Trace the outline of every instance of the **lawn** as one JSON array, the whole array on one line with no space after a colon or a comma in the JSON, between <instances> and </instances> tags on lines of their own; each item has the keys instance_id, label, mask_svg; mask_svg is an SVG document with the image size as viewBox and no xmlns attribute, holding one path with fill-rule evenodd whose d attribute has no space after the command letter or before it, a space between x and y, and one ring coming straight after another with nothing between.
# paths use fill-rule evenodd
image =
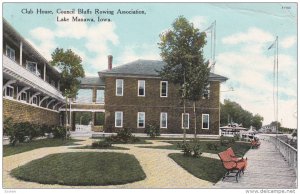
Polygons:
<instances>
[{"instance_id":1,"label":"lawn","mask_svg":"<svg viewBox=\"0 0 300 194\"><path fill-rule=\"evenodd\" d=\"M8 145L4 145L3 148L3 157L12 155L28 151L40 148L47 147L65 146L72 145L76 145L76 141L77 142L81 140L75 140L71 139L71 140L64 141L60 139L41 139L39 140L35 140L31 142L25 143L19 143L14 146Z\"/></svg>"},{"instance_id":2,"label":"lawn","mask_svg":"<svg viewBox=\"0 0 300 194\"><path fill-rule=\"evenodd\" d=\"M140 140L141 141L127 143L121 142L112 142L112 144L153 144L151 142L145 141L150 139L139 138ZM105 140L105 138L103 137L92 137L91 139L101 140Z\"/></svg>"},{"instance_id":3,"label":"lawn","mask_svg":"<svg viewBox=\"0 0 300 194\"><path fill-rule=\"evenodd\" d=\"M220 160L204 157L195 158L193 157L187 157L182 154L176 153L175 153L167 155L171 158L179 165L184 169L186 170L194 176L207 181L215 183L219 181L223 176L226 172L221 163Z\"/></svg>"},{"instance_id":4,"label":"lawn","mask_svg":"<svg viewBox=\"0 0 300 194\"><path fill-rule=\"evenodd\" d=\"M129 154L108 152L104 153L88 152L82 153L67 153L53 154L37 160L32 161L25 165L12 170L11 175L21 180L46 184L58 184L62 185L85 186L108 185L113 185L124 184L142 180L146 178L146 176L139 163L134 156Z\"/></svg>"},{"instance_id":5,"label":"lawn","mask_svg":"<svg viewBox=\"0 0 300 194\"><path fill-rule=\"evenodd\" d=\"M219 143L219 141L199 141L199 143L201 146L201 148L202 152L211 153L212 153L216 154L225 150L229 147L232 147L234 151L236 154L237 155L243 156L251 147L251 145L250 143L242 142L237 142L232 145L222 146L220 144L217 150L213 150L209 149L208 148L207 144L212 143ZM179 150L181 149L177 147L178 142L179 143L183 141L163 141L169 143L172 145L160 146L138 146L143 148L162 149L168 149L175 150Z\"/></svg>"}]
</instances>

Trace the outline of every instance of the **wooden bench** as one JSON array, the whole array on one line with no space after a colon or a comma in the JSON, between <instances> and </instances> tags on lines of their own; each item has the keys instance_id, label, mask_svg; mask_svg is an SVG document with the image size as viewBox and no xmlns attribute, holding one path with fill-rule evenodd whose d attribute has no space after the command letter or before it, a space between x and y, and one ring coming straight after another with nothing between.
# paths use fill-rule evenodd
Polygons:
<instances>
[{"instance_id":1,"label":"wooden bench","mask_svg":"<svg viewBox=\"0 0 300 194\"><path fill-rule=\"evenodd\" d=\"M227 177L235 177L237 182L238 182L238 177L240 176L241 172L244 174L244 170L246 169L247 163L247 159L239 158L236 157L231 147L225 151L218 153L218 155L221 161L223 166L227 171L225 175L223 176L222 180L223 180ZM235 175L230 175L233 173Z\"/></svg>"},{"instance_id":2,"label":"wooden bench","mask_svg":"<svg viewBox=\"0 0 300 194\"><path fill-rule=\"evenodd\" d=\"M251 143L251 149L255 148L259 148L260 144L261 144L259 140L252 140Z\"/></svg>"}]
</instances>

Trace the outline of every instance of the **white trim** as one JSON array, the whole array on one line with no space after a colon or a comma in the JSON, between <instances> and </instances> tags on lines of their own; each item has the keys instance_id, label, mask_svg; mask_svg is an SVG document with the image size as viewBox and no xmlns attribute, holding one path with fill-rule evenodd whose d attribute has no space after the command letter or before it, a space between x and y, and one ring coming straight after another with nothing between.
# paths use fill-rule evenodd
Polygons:
<instances>
[{"instance_id":1,"label":"white trim","mask_svg":"<svg viewBox=\"0 0 300 194\"><path fill-rule=\"evenodd\" d=\"M32 96L31 99L31 104L35 106L37 106L38 101L37 100L37 96ZM34 99L36 99L36 103L34 103Z\"/></svg>"},{"instance_id":2,"label":"white trim","mask_svg":"<svg viewBox=\"0 0 300 194\"><path fill-rule=\"evenodd\" d=\"M105 112L105 109L83 109L77 108L73 108L72 107L71 112ZM59 111L65 111L65 108L59 108ZM69 107L68 110L69 111L70 111ZM64 105L65 104L61 105L64 106Z\"/></svg>"},{"instance_id":3,"label":"white trim","mask_svg":"<svg viewBox=\"0 0 300 194\"><path fill-rule=\"evenodd\" d=\"M182 129L184 129L183 123L184 125L183 118L184 120L184 115L187 115L188 117L188 126L184 128L186 129L189 129L189 113L182 113Z\"/></svg>"},{"instance_id":4,"label":"white trim","mask_svg":"<svg viewBox=\"0 0 300 194\"><path fill-rule=\"evenodd\" d=\"M8 86L12 84L16 83L16 80L10 80L6 82L3 86L3 92L5 90L6 86Z\"/></svg>"},{"instance_id":5,"label":"white trim","mask_svg":"<svg viewBox=\"0 0 300 194\"><path fill-rule=\"evenodd\" d=\"M26 91L22 91L21 93L20 91L20 96L19 97L20 101L27 102L27 92ZM25 100L22 99L22 94L25 94Z\"/></svg>"},{"instance_id":6,"label":"white trim","mask_svg":"<svg viewBox=\"0 0 300 194\"><path fill-rule=\"evenodd\" d=\"M202 127L201 125L202 129L209 129L209 122L210 124L209 120L210 122L209 115L210 114L202 114ZM203 117L207 115L208 117L208 127L207 128L203 128Z\"/></svg>"},{"instance_id":7,"label":"white trim","mask_svg":"<svg viewBox=\"0 0 300 194\"><path fill-rule=\"evenodd\" d=\"M160 81L160 97L168 97L168 81ZM166 83L166 96L162 96L162 84L165 83Z\"/></svg>"},{"instance_id":8,"label":"white trim","mask_svg":"<svg viewBox=\"0 0 300 194\"><path fill-rule=\"evenodd\" d=\"M116 79L116 83L114 84L116 84L115 88L116 92L116 96L123 96L124 84L124 80L122 79ZM118 80L120 80L122 84L121 83L122 89L122 93L120 94L117 93L117 84Z\"/></svg>"},{"instance_id":9,"label":"white trim","mask_svg":"<svg viewBox=\"0 0 300 194\"><path fill-rule=\"evenodd\" d=\"M166 128L167 128L168 118L168 113L166 112L161 112L160 115L160 128ZM166 116L166 126L164 127L162 125L162 115L165 114Z\"/></svg>"},{"instance_id":10,"label":"white trim","mask_svg":"<svg viewBox=\"0 0 300 194\"><path fill-rule=\"evenodd\" d=\"M116 111L115 114L115 127L123 127L123 112L121 111ZM120 113L121 117L121 125L119 126L117 126L117 114Z\"/></svg>"},{"instance_id":11,"label":"white trim","mask_svg":"<svg viewBox=\"0 0 300 194\"><path fill-rule=\"evenodd\" d=\"M5 52L7 57L12 60L15 61L16 61L15 57L16 57L15 53L15 49L11 48L10 46L6 44L6 48ZM8 55L8 50L13 51L13 55L14 54L12 59L10 55Z\"/></svg>"},{"instance_id":12,"label":"white trim","mask_svg":"<svg viewBox=\"0 0 300 194\"><path fill-rule=\"evenodd\" d=\"M138 112L137 115L137 128L145 128L145 112ZM144 117L143 122L143 126L139 126L139 115L142 114L143 114L143 119Z\"/></svg>"},{"instance_id":13,"label":"white trim","mask_svg":"<svg viewBox=\"0 0 300 194\"><path fill-rule=\"evenodd\" d=\"M138 96L141 97L145 97L145 92L146 92L145 89L146 91L145 87L146 89L145 84L145 80L138 80L138 89L137 93L138 91ZM140 95L139 93L139 89L141 85L142 82L144 87L143 86L144 94L144 95Z\"/></svg>"},{"instance_id":14,"label":"white trim","mask_svg":"<svg viewBox=\"0 0 300 194\"><path fill-rule=\"evenodd\" d=\"M39 92L35 92L29 99L29 103L32 103L34 97L35 97L40 94L42 93Z\"/></svg>"}]
</instances>

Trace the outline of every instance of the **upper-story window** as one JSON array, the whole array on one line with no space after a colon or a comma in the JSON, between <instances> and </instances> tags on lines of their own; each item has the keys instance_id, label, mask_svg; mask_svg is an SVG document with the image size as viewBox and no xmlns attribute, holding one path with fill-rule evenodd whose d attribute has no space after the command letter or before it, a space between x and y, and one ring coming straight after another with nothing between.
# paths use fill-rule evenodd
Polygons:
<instances>
[{"instance_id":1,"label":"upper-story window","mask_svg":"<svg viewBox=\"0 0 300 194\"><path fill-rule=\"evenodd\" d=\"M210 84L208 84L207 88L204 90L202 98L205 99L209 99L210 97Z\"/></svg>"},{"instance_id":2,"label":"upper-story window","mask_svg":"<svg viewBox=\"0 0 300 194\"><path fill-rule=\"evenodd\" d=\"M182 128L185 129L183 128L188 129L189 129L189 113L182 113Z\"/></svg>"},{"instance_id":3,"label":"upper-story window","mask_svg":"<svg viewBox=\"0 0 300 194\"><path fill-rule=\"evenodd\" d=\"M202 129L209 129L209 114L202 114Z\"/></svg>"},{"instance_id":4,"label":"upper-story window","mask_svg":"<svg viewBox=\"0 0 300 194\"><path fill-rule=\"evenodd\" d=\"M51 80L50 83L54 88L55 86L55 81L53 80Z\"/></svg>"},{"instance_id":5,"label":"upper-story window","mask_svg":"<svg viewBox=\"0 0 300 194\"><path fill-rule=\"evenodd\" d=\"M91 89L79 89L76 97L76 102L79 103L92 103L93 95L93 90Z\"/></svg>"},{"instance_id":6,"label":"upper-story window","mask_svg":"<svg viewBox=\"0 0 300 194\"><path fill-rule=\"evenodd\" d=\"M161 81L160 84L160 97L167 97L168 95L168 81Z\"/></svg>"},{"instance_id":7,"label":"upper-story window","mask_svg":"<svg viewBox=\"0 0 300 194\"><path fill-rule=\"evenodd\" d=\"M124 82L123 84L124 80L122 79L116 79L116 96L123 96L123 88Z\"/></svg>"},{"instance_id":8,"label":"upper-story window","mask_svg":"<svg viewBox=\"0 0 300 194\"><path fill-rule=\"evenodd\" d=\"M5 96L9 98L13 98L14 92L14 88L11 86L6 86L5 91Z\"/></svg>"},{"instance_id":9,"label":"upper-story window","mask_svg":"<svg viewBox=\"0 0 300 194\"><path fill-rule=\"evenodd\" d=\"M15 50L10 47L7 45L6 46L6 56L15 61Z\"/></svg>"},{"instance_id":10,"label":"upper-story window","mask_svg":"<svg viewBox=\"0 0 300 194\"><path fill-rule=\"evenodd\" d=\"M26 61L26 69L27 69L31 72L37 75L39 74L37 68L37 63L36 62Z\"/></svg>"},{"instance_id":11,"label":"upper-story window","mask_svg":"<svg viewBox=\"0 0 300 194\"><path fill-rule=\"evenodd\" d=\"M145 96L145 80L138 80L138 96Z\"/></svg>"},{"instance_id":12,"label":"upper-story window","mask_svg":"<svg viewBox=\"0 0 300 194\"><path fill-rule=\"evenodd\" d=\"M101 90L97 90L96 97L96 103L104 103L104 91L102 88Z\"/></svg>"},{"instance_id":13,"label":"upper-story window","mask_svg":"<svg viewBox=\"0 0 300 194\"><path fill-rule=\"evenodd\" d=\"M136 127L140 128L144 128L145 126L145 112L138 112L138 120L137 118L138 126Z\"/></svg>"}]
</instances>

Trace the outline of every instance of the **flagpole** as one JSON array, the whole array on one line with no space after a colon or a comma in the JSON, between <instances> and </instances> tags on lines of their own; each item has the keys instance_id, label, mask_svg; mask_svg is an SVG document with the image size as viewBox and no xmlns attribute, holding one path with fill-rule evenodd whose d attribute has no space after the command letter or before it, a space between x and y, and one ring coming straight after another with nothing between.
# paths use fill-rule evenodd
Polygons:
<instances>
[{"instance_id":1,"label":"flagpole","mask_svg":"<svg viewBox=\"0 0 300 194\"><path fill-rule=\"evenodd\" d=\"M277 50L276 48L277 52L277 60L276 64L277 78L277 110L276 108L277 113L276 117L277 121L277 135L279 130L278 127L279 127L278 120L278 35L276 38L276 44L277 48L276 46Z\"/></svg>"}]
</instances>

